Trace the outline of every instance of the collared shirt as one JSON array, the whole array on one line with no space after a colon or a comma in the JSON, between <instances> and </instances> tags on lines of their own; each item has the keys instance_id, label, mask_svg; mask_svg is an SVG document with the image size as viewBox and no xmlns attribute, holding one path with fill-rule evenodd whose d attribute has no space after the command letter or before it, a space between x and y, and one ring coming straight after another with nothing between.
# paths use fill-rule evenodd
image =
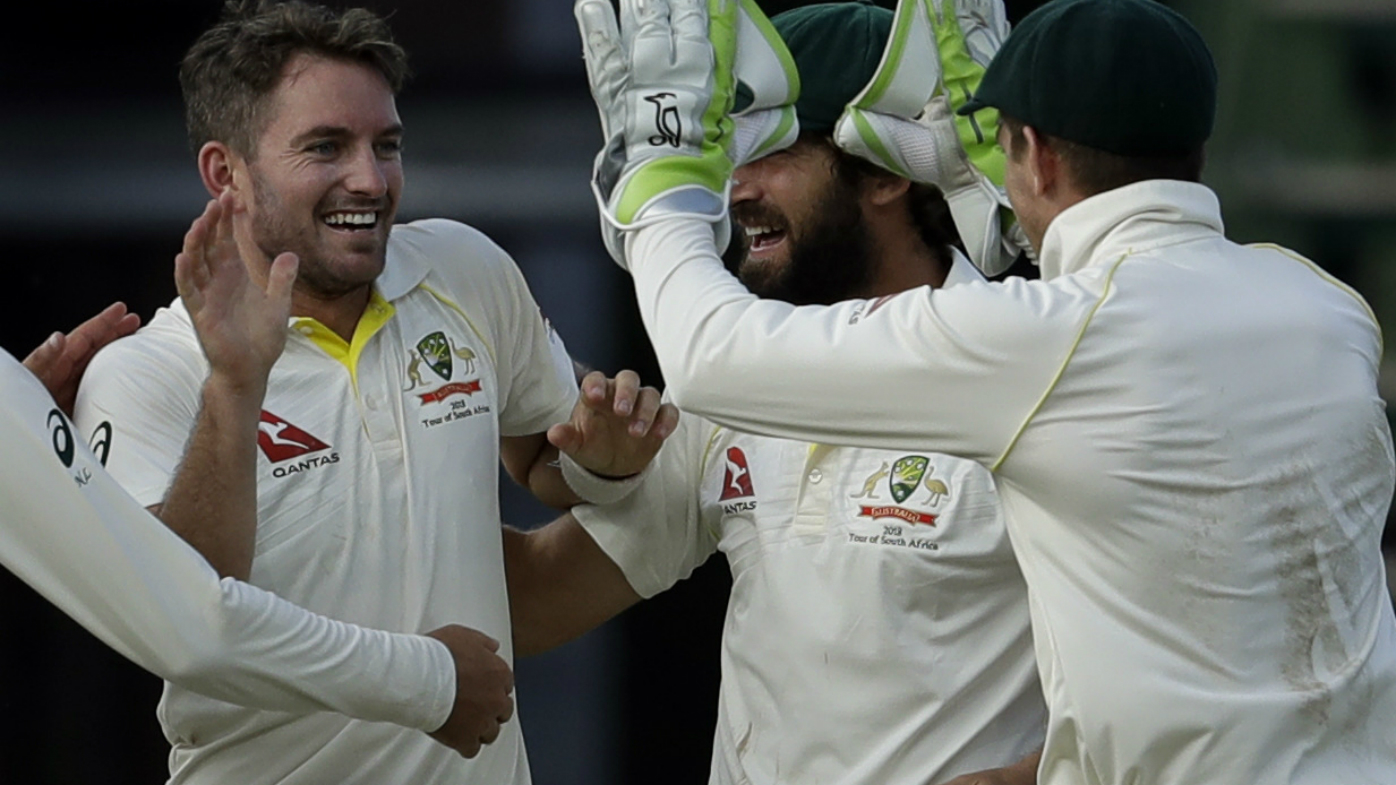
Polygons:
<instances>
[{"instance_id":1,"label":"collared shirt","mask_svg":"<svg viewBox=\"0 0 1396 785\"><path fill-rule=\"evenodd\" d=\"M1200 184L1150 180L1086 199L1054 219L1041 252L1043 279L907 292L882 303L863 301L803 308L756 300L722 270L704 224L674 218L633 233L628 249L642 313L675 403L723 425L786 437L900 450L936 449L976 460L993 470L1029 593L1038 663L1051 716L1039 781L1059 783L1396 782L1396 724L1373 719L1396 716L1396 621L1385 588L1379 545L1396 475L1384 405L1376 390L1381 334L1363 299L1307 261L1277 246L1241 246L1225 240L1216 197Z\"/></svg>"},{"instance_id":2,"label":"collared shirt","mask_svg":"<svg viewBox=\"0 0 1396 785\"><path fill-rule=\"evenodd\" d=\"M211 696L278 711L335 711L365 719L432 731L445 722L453 706L454 663L445 647L428 639L357 628L313 614L243 582L220 578L201 556L126 494L102 468L108 442L99 439L90 450L38 381L8 354L0 351L0 563L104 642L145 669Z\"/></svg>"},{"instance_id":3,"label":"collared shirt","mask_svg":"<svg viewBox=\"0 0 1396 785\"><path fill-rule=\"evenodd\" d=\"M812 444L735 432L685 412L638 490L618 506L573 508L575 516L644 597L667 589L720 549L734 573L721 653L722 679L710 782L715 783L923 784L1014 762L1041 745L1046 716L1032 653L1025 584L1012 553L990 473L977 463L925 450L875 450ZM957 254L944 286L983 279Z\"/></svg>"},{"instance_id":4,"label":"collared shirt","mask_svg":"<svg viewBox=\"0 0 1396 785\"><path fill-rule=\"evenodd\" d=\"M396 227L390 238L387 266L350 343L310 319L293 319L285 351L272 370L258 434L258 530L250 582L328 616L384 629L420 632L455 622L501 640L500 656L512 661L497 492L500 437L536 433L569 416L576 394L570 360L539 311L512 259L481 234L453 221L431 220ZM323 714L301 716L244 710L168 685L158 714L172 745L172 780L177 783L525 783L529 778L518 721L505 724L500 738L468 762L420 733ZM162 500L197 414L206 365L186 313L177 301L133 337L116 342L93 361L79 397L77 420L86 432L108 421L112 429L109 469L145 505Z\"/></svg>"}]
</instances>

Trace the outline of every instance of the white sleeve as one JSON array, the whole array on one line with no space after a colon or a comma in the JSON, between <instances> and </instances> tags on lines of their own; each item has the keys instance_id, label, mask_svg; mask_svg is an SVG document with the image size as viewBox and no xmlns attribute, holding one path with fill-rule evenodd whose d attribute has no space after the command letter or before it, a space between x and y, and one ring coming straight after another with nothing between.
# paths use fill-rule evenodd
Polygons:
<instances>
[{"instance_id":1,"label":"white sleeve","mask_svg":"<svg viewBox=\"0 0 1396 785\"><path fill-rule=\"evenodd\" d=\"M501 386L505 385L504 376L508 376L508 392L500 417L501 434L506 436L539 433L554 424L568 419L578 394L576 376L572 362L560 336L541 312L516 264L501 250L505 258L502 264L506 298L499 303L504 321L499 332L499 358Z\"/></svg>"},{"instance_id":2,"label":"white sleeve","mask_svg":"<svg viewBox=\"0 0 1396 785\"><path fill-rule=\"evenodd\" d=\"M263 709L300 712L331 710L364 720L389 722L421 730L435 730L448 719L454 700L454 664L446 646L429 638L364 629L318 616L245 583L223 579L192 549L127 495L106 472L35 378L6 353L0 354L0 563L112 648L160 677L213 698Z\"/></svg>"},{"instance_id":3,"label":"white sleeve","mask_svg":"<svg viewBox=\"0 0 1396 785\"><path fill-rule=\"evenodd\" d=\"M709 224L675 218L630 233L627 242L641 315L657 354L666 384L679 407L735 429L805 441L889 449L932 449L994 465L1051 386L1075 339L1080 321L1099 298L1093 293L1018 279L1011 283L967 283L939 290L922 287L887 298L802 307L756 298L728 273L715 253Z\"/></svg>"},{"instance_id":4,"label":"white sleeve","mask_svg":"<svg viewBox=\"0 0 1396 785\"><path fill-rule=\"evenodd\" d=\"M83 442L103 443L102 463L127 492L145 507L162 502L183 456L201 406L201 389L208 370L201 351L192 335L185 351L163 330L153 338L154 328L150 328L107 346L94 357L83 377L74 408L74 419ZM163 310L157 319L169 318L169 312ZM99 429L109 429L104 439Z\"/></svg>"},{"instance_id":5,"label":"white sleeve","mask_svg":"<svg viewBox=\"0 0 1396 785\"><path fill-rule=\"evenodd\" d=\"M581 505L571 508L572 515L622 571L633 589L646 599L662 592L688 576L717 550L717 537L713 521L703 521L699 495L704 469L703 458L715 425L698 417L683 413L678 426L658 452L639 487L619 503L603 506Z\"/></svg>"}]
</instances>

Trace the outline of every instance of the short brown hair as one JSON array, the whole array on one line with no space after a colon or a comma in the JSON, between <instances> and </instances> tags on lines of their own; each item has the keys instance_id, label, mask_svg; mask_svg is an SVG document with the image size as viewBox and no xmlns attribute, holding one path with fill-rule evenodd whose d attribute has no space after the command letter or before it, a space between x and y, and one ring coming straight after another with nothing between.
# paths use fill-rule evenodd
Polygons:
<instances>
[{"instance_id":1,"label":"short brown hair","mask_svg":"<svg viewBox=\"0 0 1396 785\"><path fill-rule=\"evenodd\" d=\"M1165 179L1199 182L1205 161L1204 148L1200 145L1184 153L1158 156L1127 156L1108 152L1045 134L1041 137L1047 145L1055 150L1068 169L1074 184L1088 195L1094 195L1137 182L1155 179ZM1023 132L1024 122L1001 114L1000 121L1008 129L1014 150L1021 150L1026 142Z\"/></svg>"},{"instance_id":2,"label":"short brown hair","mask_svg":"<svg viewBox=\"0 0 1396 785\"><path fill-rule=\"evenodd\" d=\"M405 49L394 42L386 21L367 9L351 9L341 12L305 1L227 0L220 20L197 39L180 64L180 82L185 102L187 131L195 152L212 139L225 142L241 155L252 157L267 98L279 86L286 64L299 54L310 54L367 65L381 73L394 93L399 91L409 74Z\"/></svg>"}]
</instances>

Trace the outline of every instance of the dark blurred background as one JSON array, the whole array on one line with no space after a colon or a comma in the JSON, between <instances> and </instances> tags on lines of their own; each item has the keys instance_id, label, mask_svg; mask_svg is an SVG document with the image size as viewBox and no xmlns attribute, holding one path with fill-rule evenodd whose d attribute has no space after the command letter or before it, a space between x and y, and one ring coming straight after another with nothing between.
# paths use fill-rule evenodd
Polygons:
<instances>
[{"instance_id":1,"label":"dark blurred background","mask_svg":"<svg viewBox=\"0 0 1396 785\"><path fill-rule=\"evenodd\" d=\"M147 318L174 297L171 263L183 233L205 201L185 139L175 70L185 48L219 12L216 0L85 0L27 5L28 23L11 16L0 35L0 230L13 298L0 313L0 346L21 358L53 330L69 328L116 299ZM445 216L471 223L490 234L516 257L541 304L580 360L610 373L628 366L659 382L624 276L609 260L599 242L587 176L600 137L585 78L569 0L401 0L358 3L388 14L417 74L397 103L407 126L407 182L401 218ZM1230 236L1239 241L1278 241L1309 256L1365 294L1388 329L1396 322L1396 0L1172 0L1207 36L1221 71L1220 113L1205 180L1221 194ZM730 576L719 556L679 586L567 647L518 664L520 713L538 785L706 782L716 699L718 644ZM153 714L161 683L105 648L4 571L0 575L0 783L163 783L167 748ZM506 522L531 527L552 514L506 488ZM1008 0L1014 22L1041 2ZM1384 397L1396 391L1396 364L1383 372ZM766 1L770 15L804 3Z\"/></svg>"}]
</instances>

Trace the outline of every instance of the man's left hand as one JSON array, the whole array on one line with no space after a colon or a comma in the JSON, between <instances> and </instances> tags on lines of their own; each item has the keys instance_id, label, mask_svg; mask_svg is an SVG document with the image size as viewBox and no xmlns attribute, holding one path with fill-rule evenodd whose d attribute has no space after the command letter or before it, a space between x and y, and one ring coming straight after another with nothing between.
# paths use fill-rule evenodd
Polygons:
<instances>
[{"instance_id":1,"label":"man's left hand","mask_svg":"<svg viewBox=\"0 0 1396 785\"><path fill-rule=\"evenodd\" d=\"M71 417L80 380L87 366L97 351L118 338L131 334L140 326L140 316L128 312L124 303L118 302L111 305L67 334L57 331L23 360L23 365L43 383L64 413Z\"/></svg>"},{"instance_id":2,"label":"man's left hand","mask_svg":"<svg viewBox=\"0 0 1396 785\"><path fill-rule=\"evenodd\" d=\"M620 479L637 474L645 468L678 423L679 411L672 404L662 403L660 393L652 387L641 387L638 374L624 369L612 380L596 370L583 377L579 398L570 421L552 426L547 433L548 440L584 468L601 477Z\"/></svg>"}]
</instances>

